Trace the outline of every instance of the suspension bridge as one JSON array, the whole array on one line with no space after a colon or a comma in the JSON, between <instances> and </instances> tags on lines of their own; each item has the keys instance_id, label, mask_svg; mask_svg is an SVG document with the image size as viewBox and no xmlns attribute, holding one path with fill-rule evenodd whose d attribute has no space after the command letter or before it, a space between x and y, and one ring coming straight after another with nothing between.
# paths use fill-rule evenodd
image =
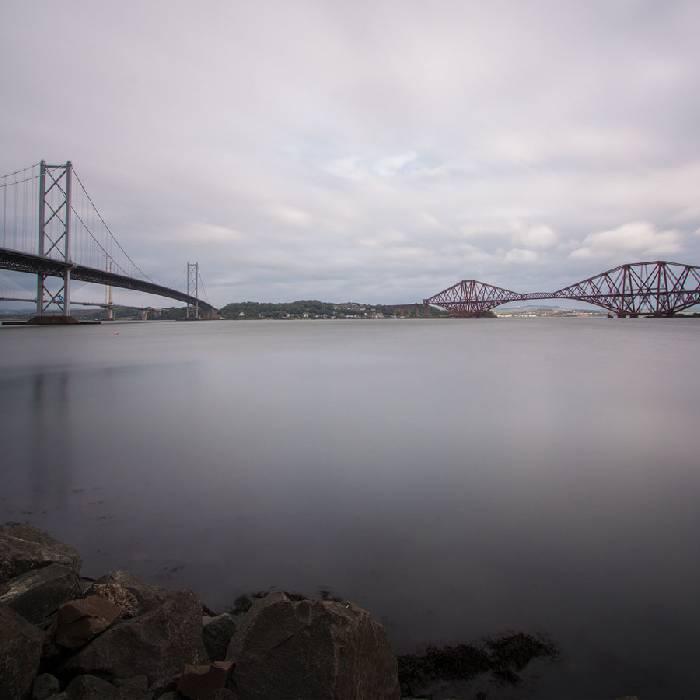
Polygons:
<instances>
[{"instance_id":1,"label":"suspension bridge","mask_svg":"<svg viewBox=\"0 0 700 700\"><path fill-rule=\"evenodd\" d=\"M663 261L624 264L552 292L520 293L476 280L464 280L422 301L426 305L433 305L446 309L456 316L466 317L482 315L505 303L549 299L564 299L581 301L601 307L619 317L658 316L670 316L700 303L700 266Z\"/></svg>"},{"instance_id":2,"label":"suspension bridge","mask_svg":"<svg viewBox=\"0 0 700 700\"><path fill-rule=\"evenodd\" d=\"M206 294L198 263L187 263L187 292L159 284L147 275L126 251L105 220L71 162L52 164L42 161L0 177L2 232L0 238L0 269L36 275L35 291L29 296L15 292L0 295L0 301L28 302L35 305L37 322L71 320L71 305L93 306L107 309L109 319L113 318L112 287L125 288L172 299L186 303L188 319L215 318L217 311L210 302L200 297L200 289ZM105 285L105 301L75 301L71 299L71 284L76 281ZM147 316L149 306L143 310Z\"/></svg>"}]
</instances>

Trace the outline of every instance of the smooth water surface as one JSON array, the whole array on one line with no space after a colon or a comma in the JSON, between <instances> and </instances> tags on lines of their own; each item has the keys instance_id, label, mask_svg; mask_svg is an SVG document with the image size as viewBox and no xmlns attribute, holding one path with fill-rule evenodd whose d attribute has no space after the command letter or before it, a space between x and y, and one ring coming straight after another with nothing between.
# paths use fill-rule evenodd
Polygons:
<instances>
[{"instance_id":1,"label":"smooth water surface","mask_svg":"<svg viewBox=\"0 0 700 700\"><path fill-rule=\"evenodd\" d=\"M123 566L162 585L194 587L211 607L224 607L240 593L273 587L312 593L324 587L364 605L386 623L398 652L412 650L427 642L449 643L514 629L548 633L562 646L562 661L544 674L536 697L607 698L636 693L643 700L700 697L697 632L700 621L699 495L700 491L700 380L697 370L700 322L680 319L511 319L507 320L303 321L113 324L86 328L0 328L0 433L2 450L0 520L26 520L75 545L84 555L87 576Z\"/></svg>"}]
</instances>

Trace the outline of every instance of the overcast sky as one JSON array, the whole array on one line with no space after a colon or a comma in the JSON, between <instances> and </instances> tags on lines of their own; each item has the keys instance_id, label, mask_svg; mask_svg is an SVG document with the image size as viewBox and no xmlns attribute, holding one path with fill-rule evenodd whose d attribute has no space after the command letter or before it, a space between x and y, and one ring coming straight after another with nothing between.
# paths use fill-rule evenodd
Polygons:
<instances>
[{"instance_id":1,"label":"overcast sky","mask_svg":"<svg viewBox=\"0 0 700 700\"><path fill-rule=\"evenodd\" d=\"M267 2L35 2L3 0L0 25L1 173L38 161L72 161L111 226L133 258L158 282L184 287L186 260L198 260L212 301L320 299L333 301L402 302L420 300L463 278L476 278L520 291L551 290L624 262L660 258L700 264L700 3L627 0L596 2L301 1Z\"/></svg>"}]
</instances>

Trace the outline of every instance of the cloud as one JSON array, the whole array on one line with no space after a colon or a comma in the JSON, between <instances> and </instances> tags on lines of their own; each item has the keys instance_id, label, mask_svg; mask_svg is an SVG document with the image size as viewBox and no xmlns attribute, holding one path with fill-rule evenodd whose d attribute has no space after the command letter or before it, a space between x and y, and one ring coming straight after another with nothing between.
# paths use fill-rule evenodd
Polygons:
<instances>
[{"instance_id":1,"label":"cloud","mask_svg":"<svg viewBox=\"0 0 700 700\"><path fill-rule=\"evenodd\" d=\"M414 150L403 153L373 158L369 157L349 156L337 158L323 165L322 170L336 177L354 180L366 180L370 178L377 178L384 179L404 175L434 177L442 173L442 169L438 166L424 162Z\"/></svg>"},{"instance_id":2,"label":"cloud","mask_svg":"<svg viewBox=\"0 0 700 700\"><path fill-rule=\"evenodd\" d=\"M313 217L307 212L293 207L285 206L280 206L273 209L272 213L278 220L286 224L293 226L305 227L310 225L313 219Z\"/></svg>"},{"instance_id":3,"label":"cloud","mask_svg":"<svg viewBox=\"0 0 700 700\"><path fill-rule=\"evenodd\" d=\"M413 150L405 153L393 156L382 158L375 162L373 169L375 173L382 177L390 177L394 176L406 168L410 164L416 161L418 155Z\"/></svg>"},{"instance_id":4,"label":"cloud","mask_svg":"<svg viewBox=\"0 0 700 700\"><path fill-rule=\"evenodd\" d=\"M235 241L239 241L244 237L241 232L229 227L209 224L200 223L189 226L180 230L178 235L183 235L188 238L195 237L197 241L207 244L227 244Z\"/></svg>"},{"instance_id":5,"label":"cloud","mask_svg":"<svg viewBox=\"0 0 700 700\"><path fill-rule=\"evenodd\" d=\"M584 238L582 245L571 252L569 257L576 258L608 258L628 254L658 255L680 252L683 239L681 233L675 230L657 230L654 225L648 222L641 221L628 223L613 229L597 232L589 235Z\"/></svg>"},{"instance_id":6,"label":"cloud","mask_svg":"<svg viewBox=\"0 0 700 700\"><path fill-rule=\"evenodd\" d=\"M530 226L523 226L519 224L516 227L516 231L513 237L515 243L526 247L544 249L553 247L558 241L558 237L555 231L550 227L542 224Z\"/></svg>"},{"instance_id":7,"label":"cloud","mask_svg":"<svg viewBox=\"0 0 700 700\"><path fill-rule=\"evenodd\" d=\"M114 232L137 263L158 282L182 288L186 260L196 260L216 304L242 299L279 300L315 297L391 302L419 299L462 278L477 278L509 288L546 289L597 273L602 262L668 256L683 262L700 262L700 211L696 189L700 176L700 42L700 4L691 0L668 3L561 3L540 0L524 3L408 3L392 0L367 3L318 2L214 3L206 13L187 3L137 2L128 14L117 0L94 3L66 0L62 3L6 3L0 30L0 60L13 69L0 72L0 94L12 108L0 111L3 140L0 175L45 158L56 163L71 159ZM48 64L55 75L71 76L67 82L45 80ZM81 52L55 50L55 36ZM125 304L133 292L114 291ZM101 299L102 289L84 292Z\"/></svg>"},{"instance_id":8,"label":"cloud","mask_svg":"<svg viewBox=\"0 0 700 700\"><path fill-rule=\"evenodd\" d=\"M514 249L509 250L505 253L504 260L508 263L531 263L537 261L539 257L538 253L534 251L525 249L514 248Z\"/></svg>"},{"instance_id":9,"label":"cloud","mask_svg":"<svg viewBox=\"0 0 700 700\"><path fill-rule=\"evenodd\" d=\"M360 158L351 156L336 159L324 165L323 169L330 174L336 177L357 180L365 178L368 174L366 169L362 164Z\"/></svg>"}]
</instances>

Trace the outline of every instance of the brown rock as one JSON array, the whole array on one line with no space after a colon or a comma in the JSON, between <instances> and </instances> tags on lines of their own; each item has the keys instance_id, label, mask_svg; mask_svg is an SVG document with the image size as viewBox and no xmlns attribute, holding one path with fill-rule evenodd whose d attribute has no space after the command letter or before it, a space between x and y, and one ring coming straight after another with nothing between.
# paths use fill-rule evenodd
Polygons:
<instances>
[{"instance_id":1,"label":"brown rock","mask_svg":"<svg viewBox=\"0 0 700 700\"><path fill-rule=\"evenodd\" d=\"M397 700L400 696L396 661L383 628L368 612L350 603L303 599L294 601L279 592L257 601L241 622L230 643L226 658L236 661L233 676L238 700L261 700L268 697L277 700Z\"/></svg>"},{"instance_id":2,"label":"brown rock","mask_svg":"<svg viewBox=\"0 0 700 700\"><path fill-rule=\"evenodd\" d=\"M38 671L43 640L43 633L38 629L12 610L0 605L0 697L4 700L20 700L26 697L32 687L34 679Z\"/></svg>"},{"instance_id":3,"label":"brown rock","mask_svg":"<svg viewBox=\"0 0 700 700\"><path fill-rule=\"evenodd\" d=\"M44 626L48 624L50 616L54 614L61 604L80 594L80 590L78 577L73 569L57 564L51 564L42 568L32 569L10 580L0 584L0 604L7 605L30 622L37 625Z\"/></svg>"},{"instance_id":4,"label":"brown rock","mask_svg":"<svg viewBox=\"0 0 700 700\"><path fill-rule=\"evenodd\" d=\"M64 671L124 678L139 675L146 675L152 688L163 688L178 677L185 665L199 663L207 660L202 641L201 601L192 593L175 591L159 606L143 615L112 626L85 646L65 664Z\"/></svg>"},{"instance_id":5,"label":"brown rock","mask_svg":"<svg viewBox=\"0 0 700 700\"><path fill-rule=\"evenodd\" d=\"M80 558L78 553L75 549L56 540L42 531L27 524L10 523L0 526L0 584L29 571L47 566L51 564L59 564L73 570L77 573L80 568Z\"/></svg>"},{"instance_id":6,"label":"brown rock","mask_svg":"<svg viewBox=\"0 0 700 700\"><path fill-rule=\"evenodd\" d=\"M85 598L69 601L59 607L56 632L56 642L63 647L74 649L83 646L94 637L108 628L121 615L121 609L101 596L92 595Z\"/></svg>"},{"instance_id":7,"label":"brown rock","mask_svg":"<svg viewBox=\"0 0 700 700\"><path fill-rule=\"evenodd\" d=\"M212 700L217 690L224 689L229 672L233 665L232 661L216 661L210 664L200 665L186 665L183 673L178 682L177 688L179 693L192 700Z\"/></svg>"},{"instance_id":8,"label":"brown rock","mask_svg":"<svg viewBox=\"0 0 700 700\"><path fill-rule=\"evenodd\" d=\"M173 592L144 582L125 571L117 570L100 579L91 586L87 593L101 596L118 606L122 611L122 617L127 618L135 617L151 610L162 604Z\"/></svg>"},{"instance_id":9,"label":"brown rock","mask_svg":"<svg viewBox=\"0 0 700 700\"><path fill-rule=\"evenodd\" d=\"M138 614L139 608L139 603L137 598L127 589L118 584L112 583L105 583L103 584L95 583L87 591L89 594L101 597L117 607L120 611L120 616L126 619L134 617Z\"/></svg>"}]
</instances>

